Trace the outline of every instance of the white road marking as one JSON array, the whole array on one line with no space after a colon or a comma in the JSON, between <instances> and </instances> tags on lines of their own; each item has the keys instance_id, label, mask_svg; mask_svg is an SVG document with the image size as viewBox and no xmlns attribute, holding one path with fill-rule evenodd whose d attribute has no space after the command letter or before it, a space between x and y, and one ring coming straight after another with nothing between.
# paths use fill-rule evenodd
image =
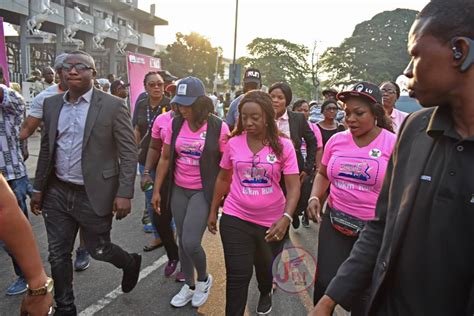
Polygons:
<instances>
[{"instance_id":1,"label":"white road marking","mask_svg":"<svg viewBox=\"0 0 474 316\"><path fill-rule=\"evenodd\" d=\"M124 294L121 289L121 286L119 286L109 293L105 295L102 299L99 299L96 303L91 305L81 312L80 311L79 316L88 316L93 315L105 307L112 302L118 297ZM168 261L167 255L163 255L151 265L141 270L137 284L143 279L159 268Z\"/></svg>"}]
</instances>

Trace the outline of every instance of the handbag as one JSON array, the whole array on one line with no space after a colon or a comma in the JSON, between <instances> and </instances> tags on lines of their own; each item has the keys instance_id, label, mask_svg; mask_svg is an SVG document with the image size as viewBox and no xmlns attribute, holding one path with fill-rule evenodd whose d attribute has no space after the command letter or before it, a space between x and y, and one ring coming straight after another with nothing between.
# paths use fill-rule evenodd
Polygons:
<instances>
[{"instance_id":1,"label":"handbag","mask_svg":"<svg viewBox=\"0 0 474 316\"><path fill-rule=\"evenodd\" d=\"M343 234L347 236L355 237L359 236L360 233L364 227L367 222L344 212L333 208L328 205L329 213L332 226L337 230Z\"/></svg>"}]
</instances>

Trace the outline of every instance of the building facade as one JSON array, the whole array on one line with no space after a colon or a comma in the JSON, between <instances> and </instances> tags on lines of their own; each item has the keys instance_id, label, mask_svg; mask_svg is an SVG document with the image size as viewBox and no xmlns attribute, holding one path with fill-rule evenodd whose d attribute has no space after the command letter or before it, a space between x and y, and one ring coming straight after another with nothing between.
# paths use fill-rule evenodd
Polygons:
<instances>
[{"instance_id":1,"label":"building facade","mask_svg":"<svg viewBox=\"0 0 474 316\"><path fill-rule=\"evenodd\" d=\"M152 55L156 48L154 30L156 25L168 25L167 21L155 16L155 6L151 4L149 12L138 8L138 0L0 0L0 14L6 22L11 23L18 32L19 36L6 36L7 55L10 73L13 81L21 81L22 77L36 68L41 69L45 66L52 65L56 55L65 52L81 49L90 53L96 61L97 77L105 77L110 73L126 78L126 68L125 51L129 51L148 55Z\"/></svg>"}]
</instances>

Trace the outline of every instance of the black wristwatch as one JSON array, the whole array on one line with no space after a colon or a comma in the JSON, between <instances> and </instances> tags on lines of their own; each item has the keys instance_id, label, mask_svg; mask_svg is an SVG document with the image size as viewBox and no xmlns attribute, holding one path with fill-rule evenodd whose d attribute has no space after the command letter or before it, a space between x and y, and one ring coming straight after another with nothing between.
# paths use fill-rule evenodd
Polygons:
<instances>
[{"instance_id":1,"label":"black wristwatch","mask_svg":"<svg viewBox=\"0 0 474 316\"><path fill-rule=\"evenodd\" d=\"M28 285L27 292L27 294L30 296L40 296L45 295L52 292L54 285L53 279L49 277L48 277L46 282L44 286L36 289L30 289Z\"/></svg>"}]
</instances>

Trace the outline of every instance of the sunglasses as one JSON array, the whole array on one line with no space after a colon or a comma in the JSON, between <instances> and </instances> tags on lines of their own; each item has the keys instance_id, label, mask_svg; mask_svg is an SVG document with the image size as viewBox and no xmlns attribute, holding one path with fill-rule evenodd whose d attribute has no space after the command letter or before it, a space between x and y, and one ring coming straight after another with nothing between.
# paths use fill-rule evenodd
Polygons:
<instances>
[{"instance_id":1,"label":"sunglasses","mask_svg":"<svg viewBox=\"0 0 474 316\"><path fill-rule=\"evenodd\" d=\"M164 85L164 83L162 82L149 82L148 81L147 86L151 88L159 87L163 87Z\"/></svg>"},{"instance_id":2,"label":"sunglasses","mask_svg":"<svg viewBox=\"0 0 474 316\"><path fill-rule=\"evenodd\" d=\"M93 67L91 67L85 64L81 63L72 64L68 63L63 63L62 65L62 69L65 71L69 72L70 71L74 68L79 72L82 72L86 70L93 69Z\"/></svg>"}]
</instances>

